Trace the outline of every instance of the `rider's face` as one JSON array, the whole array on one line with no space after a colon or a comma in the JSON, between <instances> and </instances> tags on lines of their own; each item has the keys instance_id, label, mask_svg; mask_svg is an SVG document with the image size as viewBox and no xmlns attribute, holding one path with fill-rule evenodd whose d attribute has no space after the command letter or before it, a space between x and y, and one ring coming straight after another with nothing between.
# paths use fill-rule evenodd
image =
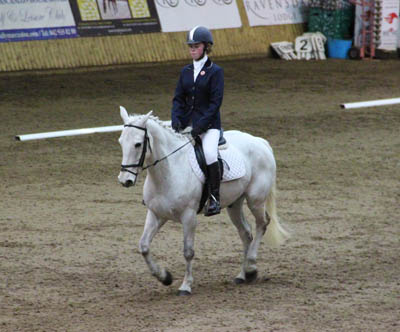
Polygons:
<instances>
[{"instance_id":1,"label":"rider's face","mask_svg":"<svg viewBox=\"0 0 400 332\"><path fill-rule=\"evenodd\" d=\"M203 43L195 43L197 44L193 44L189 45L190 54L193 60L197 61L202 55L205 47Z\"/></svg>"}]
</instances>

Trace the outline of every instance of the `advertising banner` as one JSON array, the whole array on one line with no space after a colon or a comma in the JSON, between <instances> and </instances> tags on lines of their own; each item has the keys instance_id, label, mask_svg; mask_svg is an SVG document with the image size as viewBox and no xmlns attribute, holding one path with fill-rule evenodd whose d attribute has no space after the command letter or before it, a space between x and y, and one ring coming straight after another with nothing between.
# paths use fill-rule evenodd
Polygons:
<instances>
[{"instance_id":1,"label":"advertising banner","mask_svg":"<svg viewBox=\"0 0 400 332\"><path fill-rule=\"evenodd\" d=\"M77 33L74 20L68 0L0 0L0 42L49 39L56 38L67 38L76 37Z\"/></svg>"},{"instance_id":2,"label":"advertising banner","mask_svg":"<svg viewBox=\"0 0 400 332\"><path fill-rule=\"evenodd\" d=\"M198 25L206 26L207 28L212 29L234 28L241 27L241 21L239 12L237 7L236 0L155 0L161 24L161 28L163 32L187 31Z\"/></svg>"},{"instance_id":3,"label":"advertising banner","mask_svg":"<svg viewBox=\"0 0 400 332\"><path fill-rule=\"evenodd\" d=\"M399 23L397 38L397 49L400 50L400 21ZM400 54L399 52L399 56L400 58ZM400 12L399 15L400 17Z\"/></svg>"},{"instance_id":4,"label":"advertising banner","mask_svg":"<svg viewBox=\"0 0 400 332\"><path fill-rule=\"evenodd\" d=\"M246 11L250 26L258 26L275 25L304 23L307 19L306 11L307 7L306 5L307 1L305 0L243 0L244 6Z\"/></svg>"},{"instance_id":5,"label":"advertising banner","mask_svg":"<svg viewBox=\"0 0 400 332\"><path fill-rule=\"evenodd\" d=\"M381 2L382 6L381 13L381 20L379 24L380 36L380 42L377 46L378 49L389 51L395 51L397 47L397 38L399 27L399 0L385 0ZM357 5L356 10L354 41L355 46L360 47L362 46L362 24L368 29L369 28L370 12L368 5L364 8L364 17L362 14L362 10L361 6ZM365 42L369 43L369 39ZM368 34L366 38L369 38Z\"/></svg>"},{"instance_id":6,"label":"advertising banner","mask_svg":"<svg viewBox=\"0 0 400 332\"><path fill-rule=\"evenodd\" d=\"M70 0L72 11L74 15L79 36L115 35L118 34L127 34L147 32L155 32L160 31L160 26L156 9L154 4L154 0Z\"/></svg>"},{"instance_id":7,"label":"advertising banner","mask_svg":"<svg viewBox=\"0 0 400 332\"><path fill-rule=\"evenodd\" d=\"M381 38L381 42L378 48L385 50L395 51L397 47L397 38L399 27L399 11L400 7L399 0L386 0L382 2L382 15Z\"/></svg>"}]
</instances>

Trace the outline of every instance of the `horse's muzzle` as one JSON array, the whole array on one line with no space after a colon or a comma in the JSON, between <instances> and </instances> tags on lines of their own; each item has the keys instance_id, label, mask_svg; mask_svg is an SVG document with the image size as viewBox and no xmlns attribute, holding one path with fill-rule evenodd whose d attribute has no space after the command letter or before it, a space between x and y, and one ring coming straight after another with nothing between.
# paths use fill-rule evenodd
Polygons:
<instances>
[{"instance_id":1,"label":"horse's muzzle","mask_svg":"<svg viewBox=\"0 0 400 332\"><path fill-rule=\"evenodd\" d=\"M137 176L134 176L126 172L121 172L118 177L118 180L122 185L123 186L127 188L135 185L136 184Z\"/></svg>"},{"instance_id":2,"label":"horse's muzzle","mask_svg":"<svg viewBox=\"0 0 400 332\"><path fill-rule=\"evenodd\" d=\"M123 186L127 188L133 186L135 184L134 181L130 180L125 181L127 182L122 183Z\"/></svg>"}]
</instances>

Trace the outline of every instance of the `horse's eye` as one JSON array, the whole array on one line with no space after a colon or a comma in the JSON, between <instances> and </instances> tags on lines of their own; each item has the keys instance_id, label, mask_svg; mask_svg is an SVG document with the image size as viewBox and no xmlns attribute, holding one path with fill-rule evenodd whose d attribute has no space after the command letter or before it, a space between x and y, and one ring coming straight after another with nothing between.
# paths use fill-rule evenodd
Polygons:
<instances>
[{"instance_id":1,"label":"horse's eye","mask_svg":"<svg viewBox=\"0 0 400 332\"><path fill-rule=\"evenodd\" d=\"M136 143L135 146L135 148L139 148L141 145L141 143Z\"/></svg>"}]
</instances>

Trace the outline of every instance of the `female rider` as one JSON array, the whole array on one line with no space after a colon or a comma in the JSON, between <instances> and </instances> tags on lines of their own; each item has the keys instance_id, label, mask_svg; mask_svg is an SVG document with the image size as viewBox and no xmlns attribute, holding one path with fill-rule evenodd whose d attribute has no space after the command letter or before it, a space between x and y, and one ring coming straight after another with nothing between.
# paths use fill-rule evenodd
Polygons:
<instances>
[{"instance_id":1,"label":"female rider","mask_svg":"<svg viewBox=\"0 0 400 332\"><path fill-rule=\"evenodd\" d=\"M200 137L207 165L209 189L209 202L205 215L210 216L220 213L219 189L220 185L220 173L218 159L218 145L221 127L220 110L223 98L224 82L224 76L223 69L214 63L208 58L213 42L213 38L211 33L206 27L198 26L188 32L187 37L187 42L193 63L185 66L182 70L178 81L173 100L172 112L172 126L175 131L182 130L191 124L192 127L191 136L196 139Z\"/></svg>"}]
</instances>

